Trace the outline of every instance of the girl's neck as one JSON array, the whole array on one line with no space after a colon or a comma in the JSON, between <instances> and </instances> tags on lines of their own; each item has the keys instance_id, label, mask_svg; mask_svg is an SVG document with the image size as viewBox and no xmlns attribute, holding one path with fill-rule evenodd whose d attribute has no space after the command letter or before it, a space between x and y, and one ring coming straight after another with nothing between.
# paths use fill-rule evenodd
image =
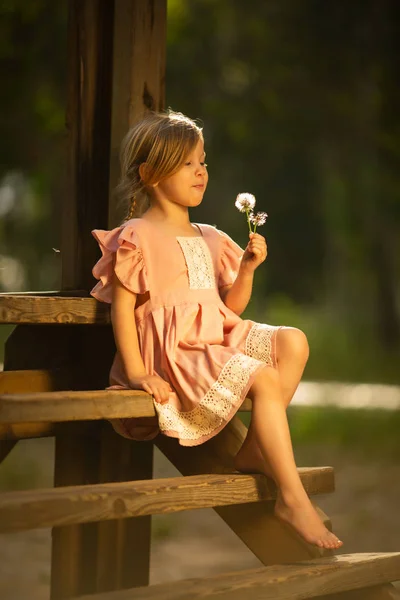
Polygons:
<instances>
[{"instance_id":1,"label":"girl's neck","mask_svg":"<svg viewBox=\"0 0 400 600\"><path fill-rule=\"evenodd\" d=\"M166 227L173 229L188 229L192 228L188 212L187 207L175 207L184 210L171 210L165 211L162 207L152 206L141 216L145 220L161 223Z\"/></svg>"}]
</instances>

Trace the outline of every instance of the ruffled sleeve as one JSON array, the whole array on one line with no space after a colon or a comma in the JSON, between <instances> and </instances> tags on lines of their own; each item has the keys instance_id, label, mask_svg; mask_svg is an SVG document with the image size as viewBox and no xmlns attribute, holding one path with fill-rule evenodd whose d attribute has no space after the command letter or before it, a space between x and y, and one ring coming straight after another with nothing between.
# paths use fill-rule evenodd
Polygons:
<instances>
[{"instance_id":1,"label":"ruffled sleeve","mask_svg":"<svg viewBox=\"0 0 400 600\"><path fill-rule=\"evenodd\" d=\"M142 294L149 290L148 278L138 237L133 227L127 225L118 227L109 231L96 229L91 232L98 243L102 253L101 257L92 269L92 274L99 281L89 293L101 302L112 303L112 282L114 273L127 289L137 294Z\"/></svg>"},{"instance_id":2,"label":"ruffled sleeve","mask_svg":"<svg viewBox=\"0 0 400 600\"><path fill-rule=\"evenodd\" d=\"M219 270L218 287L220 288L226 285L233 284L238 274L241 260L244 253L244 250L231 238L225 233L223 231L217 230L221 237L219 264Z\"/></svg>"}]
</instances>

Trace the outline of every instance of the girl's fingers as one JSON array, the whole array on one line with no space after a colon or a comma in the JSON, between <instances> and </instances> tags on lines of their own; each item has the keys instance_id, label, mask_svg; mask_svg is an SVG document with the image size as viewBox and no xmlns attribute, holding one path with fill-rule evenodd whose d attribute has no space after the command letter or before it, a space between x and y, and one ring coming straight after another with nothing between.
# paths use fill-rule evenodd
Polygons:
<instances>
[{"instance_id":1,"label":"girl's fingers","mask_svg":"<svg viewBox=\"0 0 400 600\"><path fill-rule=\"evenodd\" d=\"M152 394L151 388L150 387L147 383L143 383L142 386L144 390L145 391L150 394Z\"/></svg>"}]
</instances>

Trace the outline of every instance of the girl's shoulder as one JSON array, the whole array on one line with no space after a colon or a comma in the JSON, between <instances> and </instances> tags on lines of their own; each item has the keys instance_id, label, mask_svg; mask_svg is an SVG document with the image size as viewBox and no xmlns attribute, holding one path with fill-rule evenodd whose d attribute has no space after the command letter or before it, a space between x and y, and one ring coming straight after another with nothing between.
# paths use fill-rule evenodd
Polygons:
<instances>
[{"instance_id":1,"label":"girl's shoulder","mask_svg":"<svg viewBox=\"0 0 400 600\"><path fill-rule=\"evenodd\" d=\"M120 226L120 229L128 228L137 231L145 230L148 226L149 222L139 217L136 217L123 222Z\"/></svg>"}]
</instances>

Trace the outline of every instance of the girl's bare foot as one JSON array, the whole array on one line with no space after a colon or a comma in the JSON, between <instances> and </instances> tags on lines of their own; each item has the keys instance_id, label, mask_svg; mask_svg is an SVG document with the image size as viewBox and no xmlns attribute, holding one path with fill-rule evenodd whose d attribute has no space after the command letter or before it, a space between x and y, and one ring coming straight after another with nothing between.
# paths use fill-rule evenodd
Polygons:
<instances>
[{"instance_id":1,"label":"girl's bare foot","mask_svg":"<svg viewBox=\"0 0 400 600\"><path fill-rule=\"evenodd\" d=\"M299 498L291 498L287 496L284 499L279 490L274 511L275 516L292 526L301 537L307 542L315 545L321 548L332 549L340 548L344 543L325 527L305 491Z\"/></svg>"},{"instance_id":2,"label":"girl's bare foot","mask_svg":"<svg viewBox=\"0 0 400 600\"><path fill-rule=\"evenodd\" d=\"M299 497L291 497L286 494L284 499L278 489L277 499L274 511L275 516L292 526L301 537L307 542L315 545L321 548L334 549L340 548L343 544L337 537L325 527L304 489L301 493ZM244 443L235 458L235 469L243 473L261 473L273 478L272 472L271 468L262 455L257 445Z\"/></svg>"}]
</instances>

